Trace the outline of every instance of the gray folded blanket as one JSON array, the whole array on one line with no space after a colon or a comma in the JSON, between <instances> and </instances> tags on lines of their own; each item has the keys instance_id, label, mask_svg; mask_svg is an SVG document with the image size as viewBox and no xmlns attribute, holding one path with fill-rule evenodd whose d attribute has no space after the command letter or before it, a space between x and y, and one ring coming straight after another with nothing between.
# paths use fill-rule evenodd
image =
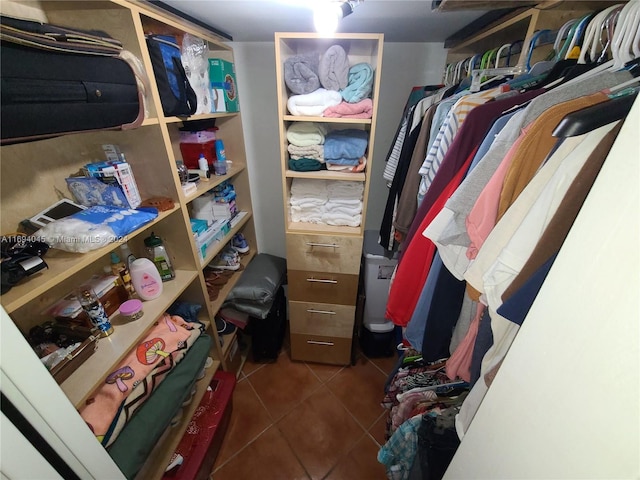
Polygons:
<instances>
[{"instance_id":1,"label":"gray folded blanket","mask_svg":"<svg viewBox=\"0 0 640 480\"><path fill-rule=\"evenodd\" d=\"M284 61L284 74L285 84L293 94L299 95L311 93L321 87L318 75L319 57L317 54L305 54L290 57Z\"/></svg>"},{"instance_id":2,"label":"gray folded blanket","mask_svg":"<svg viewBox=\"0 0 640 480\"><path fill-rule=\"evenodd\" d=\"M325 89L339 91L345 88L348 84L349 66L349 60L345 51L340 45L333 45L325 52L320 61L318 73L321 84Z\"/></svg>"}]
</instances>

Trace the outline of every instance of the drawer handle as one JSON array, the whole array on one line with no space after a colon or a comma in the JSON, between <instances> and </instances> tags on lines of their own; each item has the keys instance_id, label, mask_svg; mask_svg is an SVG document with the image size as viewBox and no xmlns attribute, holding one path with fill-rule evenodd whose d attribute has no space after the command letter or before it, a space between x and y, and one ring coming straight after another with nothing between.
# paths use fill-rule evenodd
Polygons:
<instances>
[{"instance_id":1,"label":"drawer handle","mask_svg":"<svg viewBox=\"0 0 640 480\"><path fill-rule=\"evenodd\" d=\"M315 309L307 309L308 314L309 313L313 313L331 315L336 315L336 312L332 311L319 310Z\"/></svg>"},{"instance_id":2,"label":"drawer handle","mask_svg":"<svg viewBox=\"0 0 640 480\"><path fill-rule=\"evenodd\" d=\"M308 283L309 282L324 283L337 284L338 282L337 280L323 279L307 278Z\"/></svg>"},{"instance_id":3,"label":"drawer handle","mask_svg":"<svg viewBox=\"0 0 640 480\"><path fill-rule=\"evenodd\" d=\"M310 344L328 346L334 346L334 343L332 342L314 341L312 340L307 340L307 343Z\"/></svg>"},{"instance_id":4,"label":"drawer handle","mask_svg":"<svg viewBox=\"0 0 640 480\"><path fill-rule=\"evenodd\" d=\"M311 247L316 247L335 248L339 248L339 245L334 243L334 244L319 243L311 242L306 242L307 245Z\"/></svg>"}]
</instances>

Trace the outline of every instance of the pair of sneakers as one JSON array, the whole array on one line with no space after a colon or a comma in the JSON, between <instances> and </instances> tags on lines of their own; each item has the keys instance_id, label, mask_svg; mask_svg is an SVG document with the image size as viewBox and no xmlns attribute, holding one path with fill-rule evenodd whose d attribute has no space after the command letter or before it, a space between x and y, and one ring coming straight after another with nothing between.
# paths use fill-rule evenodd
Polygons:
<instances>
[{"instance_id":1,"label":"pair of sneakers","mask_svg":"<svg viewBox=\"0 0 640 480\"><path fill-rule=\"evenodd\" d=\"M236 233L233 237L231 241L231 248L232 248L239 253L242 254L249 252L250 248L245 238L242 233Z\"/></svg>"},{"instance_id":2,"label":"pair of sneakers","mask_svg":"<svg viewBox=\"0 0 640 480\"><path fill-rule=\"evenodd\" d=\"M207 266L213 269L228 270L239 270L241 265L239 256L238 252L234 249L230 247L225 247Z\"/></svg>"}]
</instances>

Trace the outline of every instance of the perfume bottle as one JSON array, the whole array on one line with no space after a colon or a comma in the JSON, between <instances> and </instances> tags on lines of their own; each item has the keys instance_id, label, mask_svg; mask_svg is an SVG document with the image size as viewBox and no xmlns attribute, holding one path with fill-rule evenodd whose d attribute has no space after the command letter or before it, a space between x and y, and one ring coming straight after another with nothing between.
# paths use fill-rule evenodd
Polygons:
<instances>
[{"instance_id":1,"label":"perfume bottle","mask_svg":"<svg viewBox=\"0 0 640 480\"><path fill-rule=\"evenodd\" d=\"M111 335L114 330L105 311L104 307L92 287L88 285L82 285L76 289L75 294L82 308L88 315L92 324L100 330L101 334L105 337Z\"/></svg>"}]
</instances>

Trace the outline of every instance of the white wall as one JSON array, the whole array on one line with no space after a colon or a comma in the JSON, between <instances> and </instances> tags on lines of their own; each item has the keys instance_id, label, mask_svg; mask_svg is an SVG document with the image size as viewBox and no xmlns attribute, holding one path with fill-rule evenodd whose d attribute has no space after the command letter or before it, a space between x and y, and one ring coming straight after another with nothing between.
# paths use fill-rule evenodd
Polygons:
<instances>
[{"instance_id":1,"label":"white wall","mask_svg":"<svg viewBox=\"0 0 640 480\"><path fill-rule=\"evenodd\" d=\"M275 48L273 43L233 42L233 46L248 163L249 167L257 238L259 251L285 257L284 215L281 182L276 91ZM412 86L434 84L440 82L446 58L446 51L441 44L409 43L385 43L383 49L383 62L372 176L368 210L365 222L366 229L379 230L388 194L388 190L382 177L386 156L401 117L402 112Z\"/></svg>"}]
</instances>

